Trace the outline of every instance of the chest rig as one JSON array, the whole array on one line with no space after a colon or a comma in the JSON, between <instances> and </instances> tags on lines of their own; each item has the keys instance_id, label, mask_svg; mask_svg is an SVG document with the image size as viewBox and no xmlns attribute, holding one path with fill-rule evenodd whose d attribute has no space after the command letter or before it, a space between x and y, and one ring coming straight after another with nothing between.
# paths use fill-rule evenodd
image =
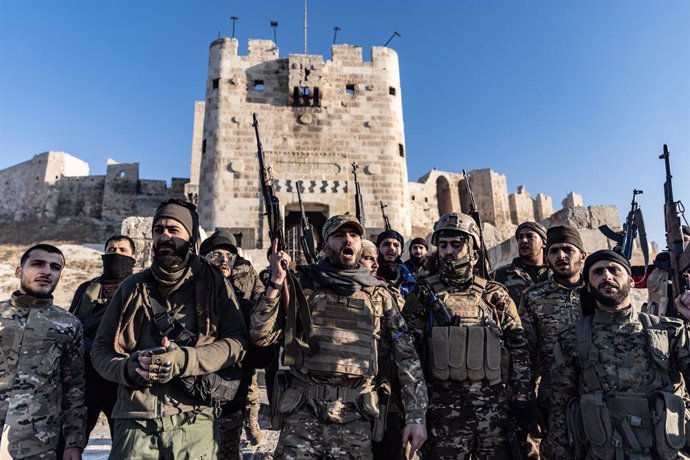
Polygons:
<instances>
[{"instance_id":1,"label":"chest rig","mask_svg":"<svg viewBox=\"0 0 690 460\"><path fill-rule=\"evenodd\" d=\"M670 360L671 354L668 332L658 327L660 319L640 312L639 319L646 338L647 353L652 364L652 378L635 393L622 393L616 390L604 391L596 370L600 366L598 348L592 341L593 316L587 316L576 325L578 359L582 374L583 383L579 400L572 401L568 416L568 428L576 443L583 445L598 458L633 458L637 459L668 458L677 458L677 454L686 444L686 426L688 422L682 395L684 390L672 376Z\"/></svg>"},{"instance_id":2,"label":"chest rig","mask_svg":"<svg viewBox=\"0 0 690 460\"><path fill-rule=\"evenodd\" d=\"M429 316L430 335L428 339L429 365L431 374L435 379L443 381L478 382L485 380L492 385L501 382L502 334L494 308L482 298L488 281L475 276L469 287L457 291L443 283L437 275L427 279L430 285L446 305L452 318L451 326L441 326L434 323L433 317Z\"/></svg>"},{"instance_id":3,"label":"chest rig","mask_svg":"<svg viewBox=\"0 0 690 460\"><path fill-rule=\"evenodd\" d=\"M351 296L342 296L328 290L316 292L309 300L315 336L319 344L319 352L312 356L302 355L301 372L333 375L334 373L352 377L374 377L377 373L378 352L377 347L380 338L381 320L383 313L383 302L375 287L365 287Z\"/></svg>"}]
</instances>

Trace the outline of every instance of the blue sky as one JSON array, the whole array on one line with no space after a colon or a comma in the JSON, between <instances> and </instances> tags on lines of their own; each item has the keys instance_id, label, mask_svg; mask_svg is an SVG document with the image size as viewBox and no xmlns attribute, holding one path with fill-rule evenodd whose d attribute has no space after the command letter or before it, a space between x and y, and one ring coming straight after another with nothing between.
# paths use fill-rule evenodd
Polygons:
<instances>
[{"instance_id":1,"label":"blue sky","mask_svg":"<svg viewBox=\"0 0 690 460\"><path fill-rule=\"evenodd\" d=\"M625 214L634 187L646 192L639 198L652 239L663 240L663 162L657 158L665 142L671 147L675 198L690 202L690 182L682 176L690 171L690 2L622 0L576 1L413 1L309 0L308 53L329 55L334 26L339 26L338 42L362 45L368 60L372 45L382 45L395 30L402 34L391 42L400 59L409 177L413 181L433 167L456 171L489 167L507 176L510 193L522 183L533 196L540 191L552 197L556 207L571 189L583 195L585 204L617 204ZM248 38L272 38L271 20L279 21L277 36L281 55L303 52L303 0L226 1L186 0L0 0L0 169L47 150L63 150L90 162L92 173L103 173L109 156L120 162L140 161L142 178L188 177L194 101L204 98L209 43L219 35L231 35L230 16L239 16L235 32L245 54Z\"/></svg>"}]
</instances>

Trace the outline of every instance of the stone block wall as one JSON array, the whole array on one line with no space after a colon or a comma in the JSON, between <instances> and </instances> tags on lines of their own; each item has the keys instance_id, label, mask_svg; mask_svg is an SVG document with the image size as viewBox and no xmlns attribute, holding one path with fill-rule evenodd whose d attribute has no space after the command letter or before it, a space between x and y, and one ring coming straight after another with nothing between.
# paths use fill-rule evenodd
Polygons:
<instances>
[{"instance_id":1,"label":"stone block wall","mask_svg":"<svg viewBox=\"0 0 690 460\"><path fill-rule=\"evenodd\" d=\"M525 221L532 221L535 219L534 210L534 201L523 185L520 185L517 192L508 196L511 217L511 221L515 226Z\"/></svg>"},{"instance_id":2,"label":"stone block wall","mask_svg":"<svg viewBox=\"0 0 690 460\"><path fill-rule=\"evenodd\" d=\"M315 55L291 55L281 59L274 43L266 40L250 40L248 56L238 56L238 40L223 38L211 43L201 153L194 151L192 157L200 157L198 192L201 223L206 228L251 229L251 235L242 234L245 248L252 241L258 246L264 246L266 231L259 186L256 140L251 115L257 113L267 166L271 167L287 227L296 217L288 215L296 204L296 182L302 181L306 190L302 195L307 212L320 213L326 217L354 210L354 188L352 184L351 162L357 162L369 234L376 234L384 227L378 202L390 203L387 212L392 225L407 234L411 231L401 96L397 55L390 48L373 48L371 63L361 61L361 48L348 45L334 45L331 61ZM186 190L192 191L196 185L192 180Z\"/></svg>"}]
</instances>

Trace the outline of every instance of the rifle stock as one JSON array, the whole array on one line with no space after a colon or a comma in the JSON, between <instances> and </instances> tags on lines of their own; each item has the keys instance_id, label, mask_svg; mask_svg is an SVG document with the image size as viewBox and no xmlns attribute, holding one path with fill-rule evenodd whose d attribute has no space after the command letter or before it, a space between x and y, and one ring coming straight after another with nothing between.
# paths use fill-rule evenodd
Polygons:
<instances>
[{"instance_id":1,"label":"rifle stock","mask_svg":"<svg viewBox=\"0 0 690 460\"><path fill-rule=\"evenodd\" d=\"M365 221L366 221L362 195L360 185L357 176L357 171L359 167L356 162L352 162L352 172L354 177L355 191L355 205L356 217L362 226L365 229Z\"/></svg>"},{"instance_id":2,"label":"rifle stock","mask_svg":"<svg viewBox=\"0 0 690 460\"><path fill-rule=\"evenodd\" d=\"M384 205L382 201L380 201L380 207L384 224L385 230L387 231L391 230L391 227L389 219L385 212L385 208L389 205Z\"/></svg>"}]
</instances>

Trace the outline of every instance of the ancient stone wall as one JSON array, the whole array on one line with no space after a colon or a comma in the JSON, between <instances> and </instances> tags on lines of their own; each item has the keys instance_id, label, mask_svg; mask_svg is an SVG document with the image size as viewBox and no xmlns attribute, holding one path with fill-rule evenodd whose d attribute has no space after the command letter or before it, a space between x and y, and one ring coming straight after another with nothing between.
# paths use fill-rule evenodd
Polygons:
<instances>
[{"instance_id":1,"label":"ancient stone wall","mask_svg":"<svg viewBox=\"0 0 690 460\"><path fill-rule=\"evenodd\" d=\"M30 160L0 171L0 211L0 219L18 221L36 219L56 219L74 217L86 217L119 223L124 217L135 215L152 216L160 202L169 198L184 199L184 191L187 178L173 178L170 189L163 180L140 180L138 163L126 164L108 164L106 175L89 175L89 164L65 152L46 152L35 156Z\"/></svg>"}]
</instances>

